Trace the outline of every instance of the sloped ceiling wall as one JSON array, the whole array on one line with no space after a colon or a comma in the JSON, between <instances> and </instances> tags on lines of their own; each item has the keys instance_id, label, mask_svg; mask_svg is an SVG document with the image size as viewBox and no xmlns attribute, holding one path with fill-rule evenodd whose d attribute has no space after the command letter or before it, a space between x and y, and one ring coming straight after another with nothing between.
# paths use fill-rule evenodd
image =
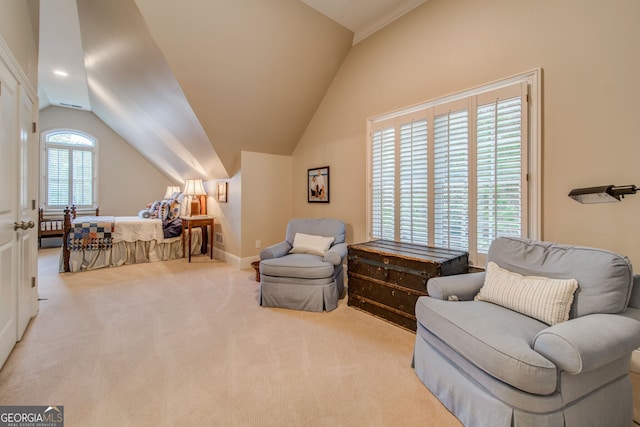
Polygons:
<instances>
[{"instance_id":1,"label":"sloped ceiling wall","mask_svg":"<svg viewBox=\"0 0 640 427\"><path fill-rule=\"evenodd\" d=\"M214 179L231 176L238 170L241 150L275 154L291 154L350 48L353 33L298 0L112 0L77 0L92 111L174 181L195 177Z\"/></svg>"},{"instance_id":2,"label":"sloped ceiling wall","mask_svg":"<svg viewBox=\"0 0 640 427\"><path fill-rule=\"evenodd\" d=\"M143 20L133 0L78 0L77 4L90 100L93 112L176 183L188 178L206 178L227 176L225 170L188 103L177 81L147 31Z\"/></svg>"},{"instance_id":3,"label":"sloped ceiling wall","mask_svg":"<svg viewBox=\"0 0 640 427\"><path fill-rule=\"evenodd\" d=\"M298 0L182 0L135 0L152 36L168 63L224 166L231 174L237 169L241 150L284 155L291 154L350 48L353 33Z\"/></svg>"}]
</instances>

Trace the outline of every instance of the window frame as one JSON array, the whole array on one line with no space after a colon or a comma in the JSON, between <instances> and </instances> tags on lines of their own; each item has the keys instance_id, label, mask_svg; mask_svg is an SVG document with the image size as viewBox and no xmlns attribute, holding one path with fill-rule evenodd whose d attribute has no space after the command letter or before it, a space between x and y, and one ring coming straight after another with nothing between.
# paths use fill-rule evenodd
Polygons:
<instances>
[{"instance_id":1,"label":"window frame","mask_svg":"<svg viewBox=\"0 0 640 427\"><path fill-rule=\"evenodd\" d=\"M540 239L542 227L541 176L542 123L541 104L542 86L541 88L542 69L538 68L530 71L515 75L446 96L380 115L369 118L366 123L366 178L367 182L366 203L366 224L367 236L369 240L373 239L372 205L373 201L372 192L373 187L372 148L373 133L377 130L385 128L384 124L425 110L432 110L443 104L454 103L468 98L481 96L485 93L498 90L516 84L526 85L528 106L527 128L528 146L522 148L524 160L528 168L524 183L523 196L527 199L522 201L526 208L526 219L523 224L523 236L533 239ZM470 237L469 248L470 264L482 269L486 263L486 256L475 251L475 242L477 231L473 229L474 237ZM470 202L469 209L469 217L476 217L476 194L473 190L469 195ZM474 134L470 136L474 143L472 150L476 150L475 122L471 130ZM432 229L433 218L429 218L431 231ZM475 175L468 177L475 181ZM432 203L431 199L429 205L431 211ZM474 153L472 161L476 162ZM433 157L433 152L428 154ZM434 197L432 192L429 197Z\"/></svg>"},{"instance_id":2,"label":"window frame","mask_svg":"<svg viewBox=\"0 0 640 427\"><path fill-rule=\"evenodd\" d=\"M41 132L40 138L41 150L41 177L40 184L41 204L46 214L57 214L62 212L66 206L48 205L49 194L48 181L48 148L59 148L69 150L70 154L74 151L88 151L92 153L92 203L88 205L76 205L78 212L92 212L98 204L98 172L99 140L94 136L86 132L77 129L67 128L56 128ZM85 146L54 142L49 142L48 137L56 134L74 134L92 141L94 146ZM69 205L74 204L71 199Z\"/></svg>"}]
</instances>

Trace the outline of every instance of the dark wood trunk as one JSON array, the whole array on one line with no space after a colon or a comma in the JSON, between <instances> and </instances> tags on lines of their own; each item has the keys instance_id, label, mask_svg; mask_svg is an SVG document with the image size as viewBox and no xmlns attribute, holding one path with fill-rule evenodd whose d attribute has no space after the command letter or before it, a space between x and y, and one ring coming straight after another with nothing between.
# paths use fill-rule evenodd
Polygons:
<instances>
[{"instance_id":1,"label":"dark wood trunk","mask_svg":"<svg viewBox=\"0 0 640 427\"><path fill-rule=\"evenodd\" d=\"M416 332L415 304L419 296L427 295L426 283L432 277L468 273L468 252L381 240L352 245L348 246L348 305L388 321L408 330Z\"/></svg>"}]
</instances>

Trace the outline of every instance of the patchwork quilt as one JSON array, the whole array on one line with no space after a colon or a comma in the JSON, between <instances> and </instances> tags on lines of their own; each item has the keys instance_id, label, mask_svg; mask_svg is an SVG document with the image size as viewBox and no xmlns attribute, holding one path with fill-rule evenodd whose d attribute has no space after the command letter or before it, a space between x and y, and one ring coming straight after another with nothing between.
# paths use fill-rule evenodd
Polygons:
<instances>
[{"instance_id":1,"label":"patchwork quilt","mask_svg":"<svg viewBox=\"0 0 640 427\"><path fill-rule=\"evenodd\" d=\"M88 216L86 217L79 217L72 222L68 238L68 244L69 250L93 250L108 249L112 247L112 234L115 230L115 218L111 216Z\"/></svg>"}]
</instances>

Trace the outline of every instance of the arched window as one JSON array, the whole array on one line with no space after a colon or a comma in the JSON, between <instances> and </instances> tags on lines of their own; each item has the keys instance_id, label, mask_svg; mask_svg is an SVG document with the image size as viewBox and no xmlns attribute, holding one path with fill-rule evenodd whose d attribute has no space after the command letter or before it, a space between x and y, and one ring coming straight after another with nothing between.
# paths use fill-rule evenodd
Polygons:
<instances>
[{"instance_id":1,"label":"arched window","mask_svg":"<svg viewBox=\"0 0 640 427\"><path fill-rule=\"evenodd\" d=\"M93 208L96 204L97 190L97 139L83 132L65 129L48 131L42 137L45 155L43 159L43 182L45 210L58 210L74 204L78 209Z\"/></svg>"}]
</instances>

